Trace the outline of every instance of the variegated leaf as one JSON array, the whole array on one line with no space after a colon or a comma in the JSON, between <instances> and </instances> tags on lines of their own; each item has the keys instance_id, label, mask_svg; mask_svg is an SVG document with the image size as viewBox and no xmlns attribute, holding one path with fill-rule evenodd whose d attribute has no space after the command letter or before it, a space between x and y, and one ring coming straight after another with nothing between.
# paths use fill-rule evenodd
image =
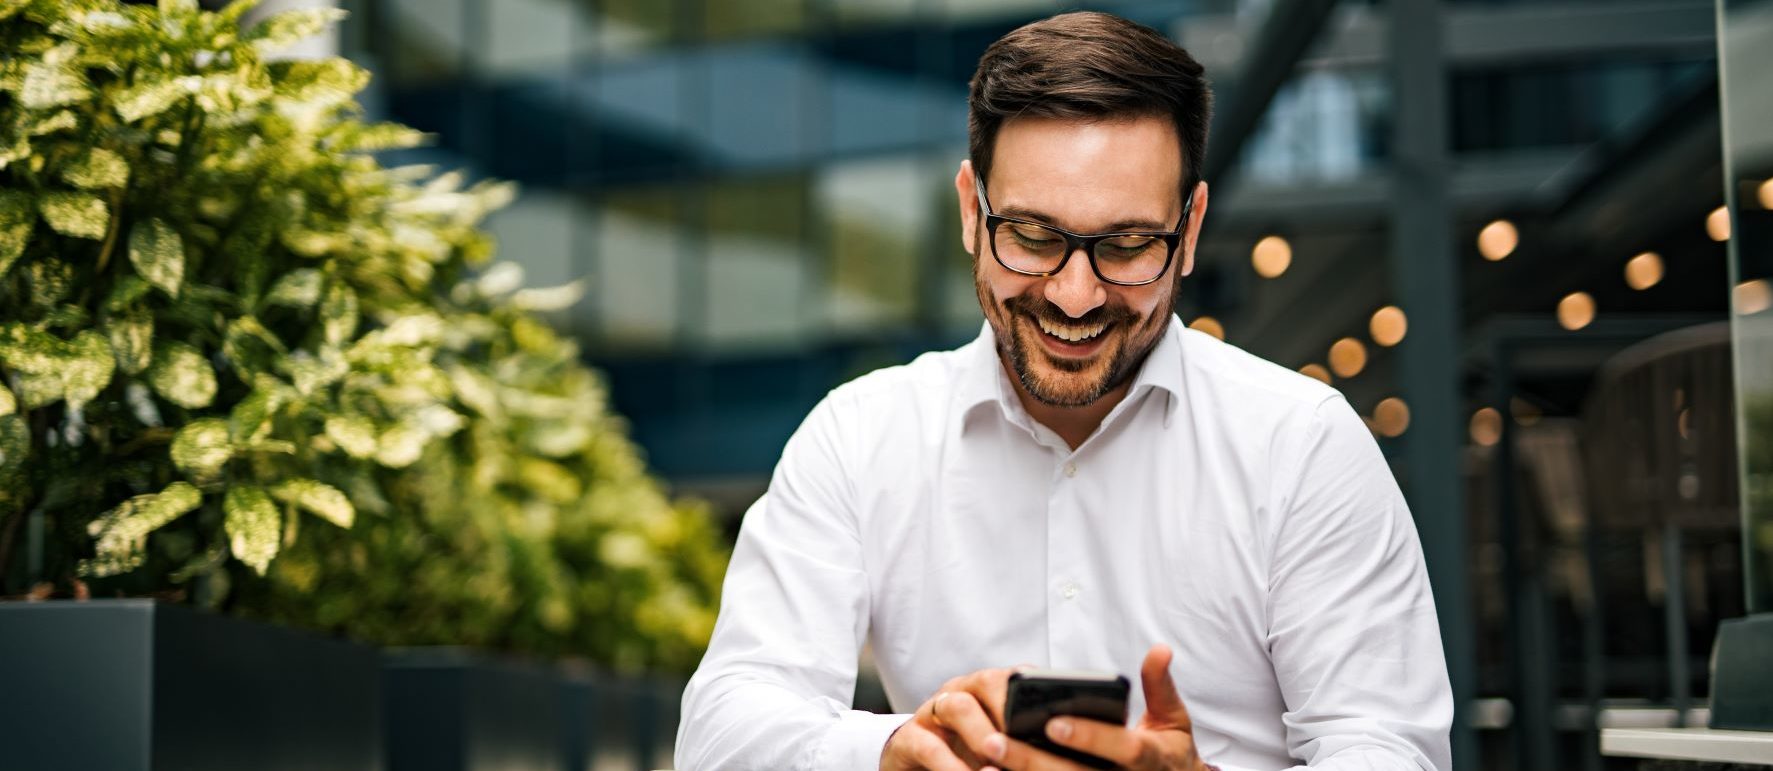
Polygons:
<instances>
[{"instance_id":1,"label":"variegated leaf","mask_svg":"<svg viewBox=\"0 0 1773 771\"><path fill-rule=\"evenodd\" d=\"M306 479L293 479L276 484L270 492L279 500L297 505L342 528L350 528L354 520L355 510L347 497L336 488L314 480Z\"/></svg>"},{"instance_id":2,"label":"variegated leaf","mask_svg":"<svg viewBox=\"0 0 1773 771\"><path fill-rule=\"evenodd\" d=\"M520 310L544 312L560 310L570 307L579 301L584 296L584 287L582 281L574 281L567 284L548 288L535 288L518 290L511 297L511 305Z\"/></svg>"},{"instance_id":3,"label":"variegated leaf","mask_svg":"<svg viewBox=\"0 0 1773 771\"><path fill-rule=\"evenodd\" d=\"M106 325L106 333L118 367L127 374L133 375L139 373L148 367L152 359L153 320L151 315L143 313L111 318Z\"/></svg>"},{"instance_id":4,"label":"variegated leaf","mask_svg":"<svg viewBox=\"0 0 1773 771\"><path fill-rule=\"evenodd\" d=\"M47 57L28 67L19 95L20 105L28 109L39 110L76 103L91 96L85 79L78 70L62 62L52 61Z\"/></svg>"},{"instance_id":5,"label":"variegated leaf","mask_svg":"<svg viewBox=\"0 0 1773 771\"><path fill-rule=\"evenodd\" d=\"M54 230L68 236L95 239L103 239L109 224L109 211L105 202L97 196L88 193L52 192L45 195L40 202L40 210L45 220Z\"/></svg>"},{"instance_id":6,"label":"variegated leaf","mask_svg":"<svg viewBox=\"0 0 1773 771\"><path fill-rule=\"evenodd\" d=\"M91 149L62 172L63 178L76 187L84 189L98 189L120 187L127 183L130 169L124 158L116 152L103 148L96 147Z\"/></svg>"},{"instance_id":7,"label":"variegated leaf","mask_svg":"<svg viewBox=\"0 0 1773 771\"><path fill-rule=\"evenodd\" d=\"M204 418L192 422L179 430L171 446L170 453L174 464L189 476L200 480L213 478L234 454L227 420L216 418Z\"/></svg>"},{"instance_id":8,"label":"variegated leaf","mask_svg":"<svg viewBox=\"0 0 1773 771\"><path fill-rule=\"evenodd\" d=\"M115 367L114 356L104 335L95 330L87 330L78 334L70 344L71 354L63 364L61 373L64 383L64 397L70 409L79 410L97 396L111 381Z\"/></svg>"},{"instance_id":9,"label":"variegated leaf","mask_svg":"<svg viewBox=\"0 0 1773 771\"><path fill-rule=\"evenodd\" d=\"M378 450L378 441L374 425L368 419L358 416L335 415L326 418L324 425L325 435L332 440L350 456L358 458L366 458L375 455Z\"/></svg>"},{"instance_id":10,"label":"variegated leaf","mask_svg":"<svg viewBox=\"0 0 1773 771\"><path fill-rule=\"evenodd\" d=\"M322 289L323 277L319 270L304 268L287 273L275 283L265 299L268 304L302 308L309 308L319 301Z\"/></svg>"},{"instance_id":11,"label":"variegated leaf","mask_svg":"<svg viewBox=\"0 0 1773 771\"><path fill-rule=\"evenodd\" d=\"M229 488L224 499L225 520L224 525L233 555L262 576L279 550L281 534L281 518L277 507L262 487L251 485L235 485Z\"/></svg>"},{"instance_id":12,"label":"variegated leaf","mask_svg":"<svg viewBox=\"0 0 1773 771\"><path fill-rule=\"evenodd\" d=\"M215 373L208 360L194 347L177 340L154 345L155 353L148 375L150 384L161 397L175 404L191 409L206 407L212 402L216 394L217 384Z\"/></svg>"},{"instance_id":13,"label":"variegated leaf","mask_svg":"<svg viewBox=\"0 0 1773 771\"><path fill-rule=\"evenodd\" d=\"M89 524L88 533L97 539L95 559L82 564L82 573L101 576L125 572L139 565L146 536L200 505L202 497L200 491L187 482L179 481L171 484L159 493L137 496L125 501Z\"/></svg>"},{"instance_id":14,"label":"variegated leaf","mask_svg":"<svg viewBox=\"0 0 1773 771\"><path fill-rule=\"evenodd\" d=\"M163 112L191 93L201 80L193 75L182 78L144 81L117 94L114 103L116 113L128 124Z\"/></svg>"},{"instance_id":15,"label":"variegated leaf","mask_svg":"<svg viewBox=\"0 0 1773 771\"><path fill-rule=\"evenodd\" d=\"M342 355L329 348L322 351L322 355L317 357L304 350L300 350L279 360L279 368L289 375L297 392L305 396L338 381L350 372L349 364Z\"/></svg>"},{"instance_id":16,"label":"variegated leaf","mask_svg":"<svg viewBox=\"0 0 1773 771\"><path fill-rule=\"evenodd\" d=\"M431 437L422 427L403 421L382 434L378 442L376 460L383 465L393 468L402 468L410 465L419 458Z\"/></svg>"},{"instance_id":17,"label":"variegated leaf","mask_svg":"<svg viewBox=\"0 0 1773 771\"><path fill-rule=\"evenodd\" d=\"M137 272L145 279L171 296L177 297L183 282L185 259L184 247L181 236L167 223L157 218L150 218L131 227L129 238L129 257Z\"/></svg>"},{"instance_id":18,"label":"variegated leaf","mask_svg":"<svg viewBox=\"0 0 1773 771\"><path fill-rule=\"evenodd\" d=\"M4 277L15 261L22 255L36 221L36 210L29 196L21 191L0 191L0 279Z\"/></svg>"},{"instance_id":19,"label":"variegated leaf","mask_svg":"<svg viewBox=\"0 0 1773 771\"><path fill-rule=\"evenodd\" d=\"M320 311L323 327L323 332L326 342L335 346L341 346L355 335L359 321L358 300L355 292L341 283L334 283L326 292Z\"/></svg>"},{"instance_id":20,"label":"variegated leaf","mask_svg":"<svg viewBox=\"0 0 1773 771\"><path fill-rule=\"evenodd\" d=\"M337 8L306 8L279 13L260 23L247 32L244 38L263 54L278 52L321 32L344 17L345 13Z\"/></svg>"}]
</instances>

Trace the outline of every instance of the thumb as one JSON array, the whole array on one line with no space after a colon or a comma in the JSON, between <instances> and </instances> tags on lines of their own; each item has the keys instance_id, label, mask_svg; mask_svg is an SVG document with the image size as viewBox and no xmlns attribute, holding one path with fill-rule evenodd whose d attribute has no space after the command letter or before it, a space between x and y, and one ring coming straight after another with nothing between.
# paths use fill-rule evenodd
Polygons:
<instances>
[{"instance_id":1,"label":"thumb","mask_svg":"<svg viewBox=\"0 0 1773 771\"><path fill-rule=\"evenodd\" d=\"M1151 729L1174 728L1191 732L1192 724L1188 712L1170 675L1169 670L1173 655L1168 646L1161 644L1154 645L1148 652L1141 667L1141 678L1147 709L1141 721L1142 727Z\"/></svg>"}]
</instances>

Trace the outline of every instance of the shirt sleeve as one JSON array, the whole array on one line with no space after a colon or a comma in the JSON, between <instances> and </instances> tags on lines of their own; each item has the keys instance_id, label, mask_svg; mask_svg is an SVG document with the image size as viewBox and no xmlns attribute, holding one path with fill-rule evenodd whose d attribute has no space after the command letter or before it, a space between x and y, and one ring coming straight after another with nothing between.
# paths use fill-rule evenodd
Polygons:
<instances>
[{"instance_id":1,"label":"shirt sleeve","mask_svg":"<svg viewBox=\"0 0 1773 771\"><path fill-rule=\"evenodd\" d=\"M708 650L684 692L675 759L679 771L746 769L772 770L877 769L885 741L909 715L875 715L851 709L860 649L868 628L869 591L850 480L843 465L844 420L833 395L819 405L789 440L766 493L745 515L724 583L719 617Z\"/></svg>"},{"instance_id":2,"label":"shirt sleeve","mask_svg":"<svg viewBox=\"0 0 1773 771\"><path fill-rule=\"evenodd\" d=\"M1453 707L1432 593L1412 517L1388 466L1366 427L1344 399L1337 395L1321 403L1300 452L1291 490L1278 506L1283 513L1274 540L1270 579L1268 641L1276 679L1288 711L1282 715L1290 754L1312 769L1381 769L1447 771L1451 766L1449 734Z\"/></svg>"}]
</instances>

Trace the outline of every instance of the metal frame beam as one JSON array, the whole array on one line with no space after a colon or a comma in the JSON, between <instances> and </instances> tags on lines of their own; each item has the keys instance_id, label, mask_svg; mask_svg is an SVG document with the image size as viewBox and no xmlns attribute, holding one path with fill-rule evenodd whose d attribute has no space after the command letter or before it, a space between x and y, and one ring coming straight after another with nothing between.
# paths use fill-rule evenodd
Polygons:
<instances>
[{"instance_id":1,"label":"metal frame beam","mask_svg":"<svg viewBox=\"0 0 1773 771\"><path fill-rule=\"evenodd\" d=\"M1253 135L1274 96L1288 79L1318 35L1335 4L1335 0L1277 0L1269 11L1225 97L1212 123L1207 157L1202 176L1224 190L1233 180L1230 174L1245 142Z\"/></svg>"}]
</instances>

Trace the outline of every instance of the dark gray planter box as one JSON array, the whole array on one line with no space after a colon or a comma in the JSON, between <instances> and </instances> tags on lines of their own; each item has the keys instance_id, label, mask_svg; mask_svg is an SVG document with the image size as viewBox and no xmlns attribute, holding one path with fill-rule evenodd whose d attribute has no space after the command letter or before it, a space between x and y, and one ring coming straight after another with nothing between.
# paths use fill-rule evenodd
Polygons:
<instances>
[{"instance_id":1,"label":"dark gray planter box","mask_svg":"<svg viewBox=\"0 0 1773 771\"><path fill-rule=\"evenodd\" d=\"M393 650L386 655L385 682L388 771L639 771L670 766L682 683L648 679L616 678L489 656L457 648Z\"/></svg>"},{"instance_id":2,"label":"dark gray planter box","mask_svg":"<svg viewBox=\"0 0 1773 771\"><path fill-rule=\"evenodd\" d=\"M327 769L341 771L376 771L382 767L381 660L375 649L310 634L142 600L101 600L0 604L0 766L31 771L210 771Z\"/></svg>"}]
</instances>

